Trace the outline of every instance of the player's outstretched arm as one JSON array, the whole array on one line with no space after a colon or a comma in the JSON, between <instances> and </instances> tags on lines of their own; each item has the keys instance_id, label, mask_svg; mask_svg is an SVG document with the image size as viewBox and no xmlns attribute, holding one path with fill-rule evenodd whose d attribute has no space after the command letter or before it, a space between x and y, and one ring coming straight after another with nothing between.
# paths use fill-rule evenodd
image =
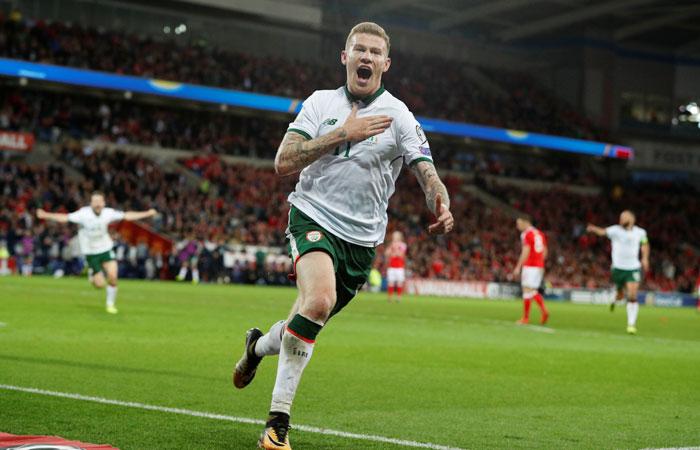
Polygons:
<instances>
[{"instance_id":1,"label":"player's outstretched arm","mask_svg":"<svg viewBox=\"0 0 700 450\"><path fill-rule=\"evenodd\" d=\"M357 142L379 134L386 130L391 124L393 120L390 116L380 115L369 116L361 118L357 117L358 108L355 103L350 114L342 126L322 136L309 140L294 132L287 132L284 137L278 149L275 159L275 170L277 174L283 176L292 174L300 171L310 164L331 151L337 146L345 142Z\"/></svg>"},{"instance_id":2,"label":"player's outstretched arm","mask_svg":"<svg viewBox=\"0 0 700 450\"><path fill-rule=\"evenodd\" d=\"M129 221L135 221L148 218L153 217L157 215L157 211L152 208L146 211L126 211L124 214L124 220Z\"/></svg>"},{"instance_id":3,"label":"player's outstretched arm","mask_svg":"<svg viewBox=\"0 0 700 450\"><path fill-rule=\"evenodd\" d=\"M588 224L586 230L587 232L595 234L602 237L602 236L606 236L606 232L605 228L603 228L596 226L592 224Z\"/></svg>"},{"instance_id":4,"label":"player's outstretched arm","mask_svg":"<svg viewBox=\"0 0 700 450\"><path fill-rule=\"evenodd\" d=\"M427 161L420 161L412 167L413 172L418 180L425 195L427 206L436 217L437 222L429 226L428 231L432 234L444 234L450 232L454 226L454 218L449 210L450 204L450 199L446 187L440 179L433 164Z\"/></svg>"},{"instance_id":5,"label":"player's outstretched arm","mask_svg":"<svg viewBox=\"0 0 700 450\"><path fill-rule=\"evenodd\" d=\"M42 220L46 220L53 221L61 223L68 223L68 214L62 213L51 213L39 208L36 212L37 218Z\"/></svg>"}]
</instances>

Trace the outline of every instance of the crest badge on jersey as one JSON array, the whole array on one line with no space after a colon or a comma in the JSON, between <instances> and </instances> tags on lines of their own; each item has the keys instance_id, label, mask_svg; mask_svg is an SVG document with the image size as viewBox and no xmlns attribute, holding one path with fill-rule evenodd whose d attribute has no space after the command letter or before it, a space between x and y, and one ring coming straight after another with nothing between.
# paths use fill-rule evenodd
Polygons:
<instances>
[{"instance_id":1,"label":"crest badge on jersey","mask_svg":"<svg viewBox=\"0 0 700 450\"><path fill-rule=\"evenodd\" d=\"M310 231L306 233L306 237L307 241L312 242L317 242L321 240L323 236L323 234L319 231Z\"/></svg>"}]
</instances>

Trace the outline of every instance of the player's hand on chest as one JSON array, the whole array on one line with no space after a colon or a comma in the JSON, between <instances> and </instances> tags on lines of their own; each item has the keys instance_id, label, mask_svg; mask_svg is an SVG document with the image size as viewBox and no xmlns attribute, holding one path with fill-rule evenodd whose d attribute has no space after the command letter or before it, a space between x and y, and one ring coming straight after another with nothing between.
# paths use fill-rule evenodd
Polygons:
<instances>
[{"instance_id":1,"label":"player's hand on chest","mask_svg":"<svg viewBox=\"0 0 700 450\"><path fill-rule=\"evenodd\" d=\"M337 145L331 155L344 158L367 157L374 159L378 157L381 159L391 159L395 156L397 149L395 130L392 125L381 133L359 141L348 141ZM342 127L345 120L349 114L349 110L343 112L343 117L337 117L330 115L322 121L319 131L319 135L324 135ZM376 115L381 113L376 111L368 111L360 110L357 117Z\"/></svg>"}]
</instances>

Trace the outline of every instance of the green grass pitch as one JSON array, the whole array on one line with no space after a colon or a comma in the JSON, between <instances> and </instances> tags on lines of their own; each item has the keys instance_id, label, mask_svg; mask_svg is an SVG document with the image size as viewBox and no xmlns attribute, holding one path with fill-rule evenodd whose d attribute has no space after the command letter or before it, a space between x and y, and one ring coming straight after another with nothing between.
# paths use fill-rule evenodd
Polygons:
<instances>
[{"instance_id":1,"label":"green grass pitch","mask_svg":"<svg viewBox=\"0 0 700 450\"><path fill-rule=\"evenodd\" d=\"M700 446L700 314L691 309L641 308L637 336L626 336L624 307L611 314L606 307L551 303L551 330L514 325L521 312L520 302L407 297L402 304L387 304L384 295L361 294L320 333L313 358L307 368L294 404L293 423L463 448L632 448ZM122 281L120 286L117 317L103 312L104 292L91 289L85 279L0 278L0 384L35 388L264 420L268 409L277 359L265 358L253 384L239 392L230 383L231 368L241 352L245 329L255 325L266 330L275 320L285 317L296 294L293 289ZM48 434L97 443L109 443L122 449L253 449L262 427L0 389L0 431L18 434ZM290 437L294 449L393 449L399 446L292 430Z\"/></svg>"}]
</instances>

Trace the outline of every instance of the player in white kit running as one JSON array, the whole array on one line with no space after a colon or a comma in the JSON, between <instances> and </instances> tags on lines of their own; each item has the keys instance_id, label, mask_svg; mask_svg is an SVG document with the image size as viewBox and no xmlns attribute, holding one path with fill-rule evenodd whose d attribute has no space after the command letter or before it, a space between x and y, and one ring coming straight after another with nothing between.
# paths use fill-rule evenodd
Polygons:
<instances>
[{"instance_id":1,"label":"player in white kit running","mask_svg":"<svg viewBox=\"0 0 700 450\"><path fill-rule=\"evenodd\" d=\"M627 332L634 335L637 331L636 324L639 308L637 300L638 289L644 272L649 271L649 263L650 247L646 231L635 225L636 217L631 211L625 210L620 215L619 224L603 228L591 224L587 225L587 231L600 236L605 236L610 239L612 247L612 264L611 271L612 279L616 286L616 299L611 303L610 310L614 310L615 302L623 299L627 293L627 313L628 323Z\"/></svg>"},{"instance_id":2,"label":"player in white kit running","mask_svg":"<svg viewBox=\"0 0 700 450\"><path fill-rule=\"evenodd\" d=\"M37 218L44 220L55 221L61 223L75 223L79 226L78 236L81 252L85 257L90 270L92 271L91 282L95 288L102 288L106 286L106 311L111 314L117 314L116 304L118 269L113 249L114 244L109 234L108 228L110 223L123 220L132 221L153 217L157 214L155 208L147 211L120 211L105 207L104 193L96 191L91 194L90 205L68 214L62 213L51 213L41 209L37 209Z\"/></svg>"},{"instance_id":3,"label":"player in white kit running","mask_svg":"<svg viewBox=\"0 0 700 450\"><path fill-rule=\"evenodd\" d=\"M288 199L291 204L287 237L298 288L298 298L287 321L278 321L264 337L258 328L247 332L244 354L235 366L233 381L239 389L251 383L262 356L280 354L269 416L258 446L266 449L289 450L288 430L291 405L304 369L312 355L316 336L331 317L347 305L366 281L375 255L375 247L384 242L387 223L387 205L403 165L408 165L417 177L425 195L426 203L438 220L427 229L432 234L448 233L453 227L454 220L450 212L448 194L435 169L428 141L421 127L405 104L386 91L381 83L382 76L391 66L389 36L375 23L361 23L351 29L340 57L346 69L347 84L336 89L315 91L304 103L302 110L288 129L278 150L275 162L276 172L283 176L300 172L298 184Z\"/></svg>"}]
</instances>

